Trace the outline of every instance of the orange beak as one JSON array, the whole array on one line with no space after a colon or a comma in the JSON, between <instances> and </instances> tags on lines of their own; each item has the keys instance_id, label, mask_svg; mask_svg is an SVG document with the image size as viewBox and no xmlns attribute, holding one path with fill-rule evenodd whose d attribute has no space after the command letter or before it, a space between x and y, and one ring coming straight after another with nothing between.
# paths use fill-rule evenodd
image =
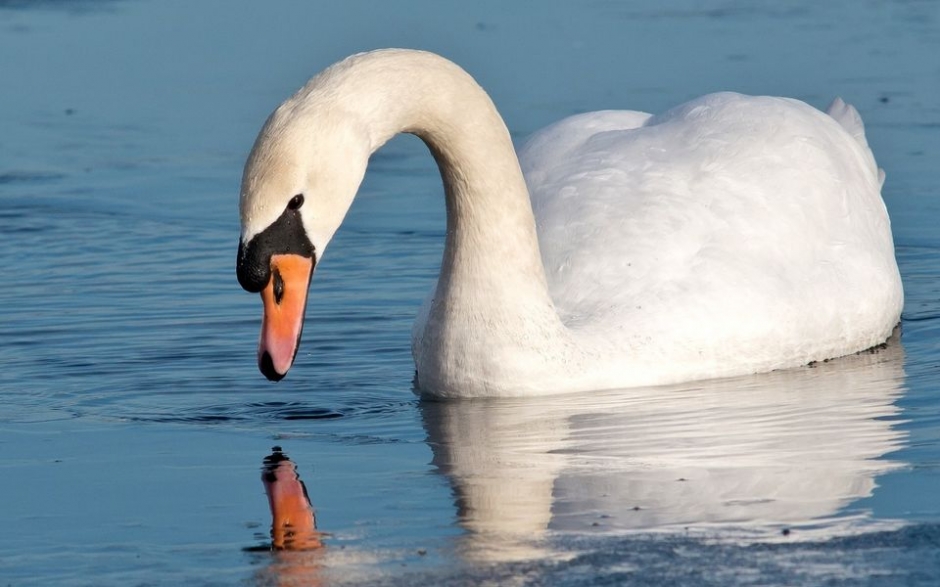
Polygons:
<instances>
[{"instance_id":1,"label":"orange beak","mask_svg":"<svg viewBox=\"0 0 940 587\"><path fill-rule=\"evenodd\" d=\"M303 325L308 287L313 271L314 264L311 258L293 254L281 254L271 256L271 278L261 293L263 304L263 317L258 352L258 361L261 372L270 380L278 381L286 375L292 364L299 346Z\"/></svg>"}]
</instances>

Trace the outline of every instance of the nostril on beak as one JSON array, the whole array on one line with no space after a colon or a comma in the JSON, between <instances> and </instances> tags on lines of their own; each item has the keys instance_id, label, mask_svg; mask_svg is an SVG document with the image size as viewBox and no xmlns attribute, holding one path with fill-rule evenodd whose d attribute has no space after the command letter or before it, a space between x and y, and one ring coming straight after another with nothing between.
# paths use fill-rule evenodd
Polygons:
<instances>
[{"instance_id":1,"label":"nostril on beak","mask_svg":"<svg viewBox=\"0 0 940 587\"><path fill-rule=\"evenodd\" d=\"M276 382L284 378L286 374L281 374L275 369L271 355L265 350L259 360L259 368L262 374L269 380Z\"/></svg>"},{"instance_id":2,"label":"nostril on beak","mask_svg":"<svg viewBox=\"0 0 940 587\"><path fill-rule=\"evenodd\" d=\"M279 306L283 298L284 292L284 284L283 279L279 271L275 269L272 276L273 282L273 291L276 305L277 303Z\"/></svg>"}]
</instances>

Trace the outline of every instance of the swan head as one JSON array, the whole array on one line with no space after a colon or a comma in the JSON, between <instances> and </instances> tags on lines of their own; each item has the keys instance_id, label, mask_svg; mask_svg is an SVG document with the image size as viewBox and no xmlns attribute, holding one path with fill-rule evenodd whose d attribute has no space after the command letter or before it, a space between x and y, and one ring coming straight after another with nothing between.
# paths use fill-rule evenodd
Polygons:
<instances>
[{"instance_id":1,"label":"swan head","mask_svg":"<svg viewBox=\"0 0 940 587\"><path fill-rule=\"evenodd\" d=\"M245 165L240 196L241 236L238 249L236 271L240 285L249 292L260 293L263 305L262 326L258 349L258 366L267 379L278 381L286 375L293 362L300 344L309 285L315 267L332 237L344 218L363 178L369 154L368 144L352 121L345 123L343 113L330 105L330 100L322 100L307 86L278 108L262 128Z\"/></svg>"}]
</instances>

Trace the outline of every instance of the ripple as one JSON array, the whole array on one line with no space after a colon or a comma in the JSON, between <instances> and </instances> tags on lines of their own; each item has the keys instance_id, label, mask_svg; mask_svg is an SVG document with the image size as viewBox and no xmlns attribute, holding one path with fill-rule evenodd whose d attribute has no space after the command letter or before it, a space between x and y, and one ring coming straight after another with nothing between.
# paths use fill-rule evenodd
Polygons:
<instances>
[{"instance_id":1,"label":"ripple","mask_svg":"<svg viewBox=\"0 0 940 587\"><path fill-rule=\"evenodd\" d=\"M32 171L19 171L15 170L13 171L0 172L0 186L11 184L41 184L63 179L67 176L62 173L54 172Z\"/></svg>"},{"instance_id":2,"label":"ripple","mask_svg":"<svg viewBox=\"0 0 940 587\"><path fill-rule=\"evenodd\" d=\"M199 405L154 410L146 405L125 401L110 416L124 420L144 422L211 424L232 423L263 425L267 423L310 422L350 419L378 429L382 427L376 420L414 419L417 398L395 402L383 397L366 396L327 407L306 401L269 401L238 403L233 402L217 404ZM330 401L335 402L336 397L329 397ZM90 400L84 404L89 407ZM346 428L352 424L343 424Z\"/></svg>"}]
</instances>

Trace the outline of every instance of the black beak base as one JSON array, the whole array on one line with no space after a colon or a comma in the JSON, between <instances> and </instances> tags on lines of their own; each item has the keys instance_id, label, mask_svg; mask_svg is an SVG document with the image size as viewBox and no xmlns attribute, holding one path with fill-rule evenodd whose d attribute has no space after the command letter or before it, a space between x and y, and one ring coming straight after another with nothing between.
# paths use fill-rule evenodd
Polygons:
<instances>
[{"instance_id":1,"label":"black beak base","mask_svg":"<svg viewBox=\"0 0 940 587\"><path fill-rule=\"evenodd\" d=\"M288 207L277 220L261 232L252 237L248 242L240 241L237 254L236 269L237 278L242 288L251 293L260 293L271 279L270 259L273 254L295 254L311 258L316 262L316 250L306 233L299 210Z\"/></svg>"}]
</instances>

